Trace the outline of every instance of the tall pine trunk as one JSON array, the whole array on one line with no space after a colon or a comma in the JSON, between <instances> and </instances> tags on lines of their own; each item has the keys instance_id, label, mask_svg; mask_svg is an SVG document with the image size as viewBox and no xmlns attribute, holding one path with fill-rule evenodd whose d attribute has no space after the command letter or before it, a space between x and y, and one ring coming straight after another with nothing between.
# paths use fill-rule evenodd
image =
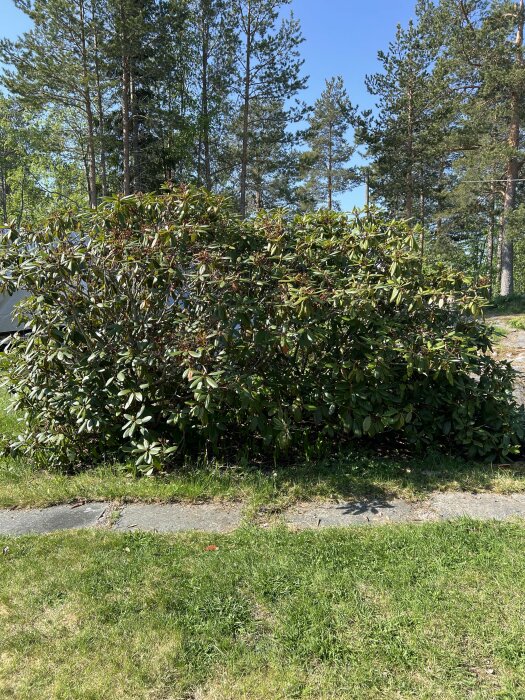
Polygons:
<instances>
[{"instance_id":1,"label":"tall pine trunk","mask_svg":"<svg viewBox=\"0 0 525 700\"><path fill-rule=\"evenodd\" d=\"M122 125L123 151L123 191L124 195L129 195L131 190L130 163L130 81L129 56L124 55L122 58Z\"/></svg>"},{"instance_id":2,"label":"tall pine trunk","mask_svg":"<svg viewBox=\"0 0 525 700\"><path fill-rule=\"evenodd\" d=\"M425 200L424 193L422 190L420 193L420 221L421 225L420 242L420 256L422 262L424 260L425 232Z\"/></svg>"},{"instance_id":3,"label":"tall pine trunk","mask_svg":"<svg viewBox=\"0 0 525 700\"><path fill-rule=\"evenodd\" d=\"M20 228L24 214L25 206L25 187L27 175L27 170L24 166L23 171L22 181L20 189L20 207L17 219L17 224Z\"/></svg>"},{"instance_id":4,"label":"tall pine trunk","mask_svg":"<svg viewBox=\"0 0 525 700\"><path fill-rule=\"evenodd\" d=\"M328 202L328 210L332 212L333 204L333 126L330 122L329 129L328 158L328 176L327 180Z\"/></svg>"},{"instance_id":5,"label":"tall pine trunk","mask_svg":"<svg viewBox=\"0 0 525 700\"><path fill-rule=\"evenodd\" d=\"M121 96L122 126L123 152L122 150L123 162L123 191L124 195L129 195L131 191L130 160L130 86L130 57L128 52L127 22L126 10L124 6L124 0L121 0L120 4L121 20L121 31L122 73Z\"/></svg>"},{"instance_id":6,"label":"tall pine trunk","mask_svg":"<svg viewBox=\"0 0 525 700\"><path fill-rule=\"evenodd\" d=\"M85 26L85 15L84 0L79 0L80 28L82 70L84 106L86 114L87 125L88 165L88 190L89 202L91 207L96 207L97 203L97 189L96 158L95 137L94 120L90 90L90 83Z\"/></svg>"},{"instance_id":7,"label":"tall pine trunk","mask_svg":"<svg viewBox=\"0 0 525 700\"><path fill-rule=\"evenodd\" d=\"M508 222L509 214L515 209L516 182L519 172L519 167L515 158L511 158L508 163L507 170L507 179L505 189L502 220L501 243L500 253L501 257L501 267L500 290L501 296L507 296L513 294L514 282L513 268L514 266L514 246L513 241L509 234L508 227Z\"/></svg>"},{"instance_id":8,"label":"tall pine trunk","mask_svg":"<svg viewBox=\"0 0 525 700\"><path fill-rule=\"evenodd\" d=\"M2 214L3 218L1 223L7 223L7 189L6 174L4 170L3 166L0 166L0 192L2 208Z\"/></svg>"},{"instance_id":9,"label":"tall pine trunk","mask_svg":"<svg viewBox=\"0 0 525 700\"><path fill-rule=\"evenodd\" d=\"M495 192L495 184L493 184L490 202L490 214L489 229L487 239L487 254L489 269L489 285L488 289L489 299L492 299L493 295L494 271L494 240L496 224Z\"/></svg>"},{"instance_id":10,"label":"tall pine trunk","mask_svg":"<svg viewBox=\"0 0 525 700\"><path fill-rule=\"evenodd\" d=\"M102 86L100 74L100 45L96 19L96 9L95 0L91 0L91 9L92 19L94 27L93 32L93 41L94 63L97 98L98 133L99 139L100 166L101 174L101 188L102 196L107 196L108 192L107 179L106 147L105 138L105 131Z\"/></svg>"},{"instance_id":11,"label":"tall pine trunk","mask_svg":"<svg viewBox=\"0 0 525 700\"><path fill-rule=\"evenodd\" d=\"M136 87L136 81L132 71L130 71L130 88L131 98L130 102L131 110L132 138L132 151L133 173L133 188L135 192L141 191L142 185L141 159L139 137L139 116L138 101Z\"/></svg>"},{"instance_id":12,"label":"tall pine trunk","mask_svg":"<svg viewBox=\"0 0 525 700\"><path fill-rule=\"evenodd\" d=\"M247 210L246 204L247 182L248 154L249 121L251 77L252 30L251 25L252 18L251 13L251 3L249 0L248 7L246 38L244 89L243 114L242 146L240 186L240 213L242 218L245 218Z\"/></svg>"},{"instance_id":13,"label":"tall pine trunk","mask_svg":"<svg viewBox=\"0 0 525 700\"><path fill-rule=\"evenodd\" d=\"M210 29L209 24L209 4L204 0L201 7L202 15L202 64L201 68L202 72L201 97L201 146L203 150L203 179L205 187L210 191L212 186L211 179L210 146L210 130L209 107L208 82ZM202 176L199 171L199 178Z\"/></svg>"},{"instance_id":14,"label":"tall pine trunk","mask_svg":"<svg viewBox=\"0 0 525 700\"><path fill-rule=\"evenodd\" d=\"M508 222L509 216L515 207L517 182L522 164L515 155L520 146L520 107L523 97L523 90L521 86L516 86L511 95L511 119L508 140L508 144L514 153L507 162L506 180L503 207L501 233L501 268L500 291L501 296L507 296L513 294L514 284L514 244L508 229ZM524 20L524 0L520 0L518 9L518 25L515 43L518 54L516 59L520 67L523 67L522 55Z\"/></svg>"},{"instance_id":15,"label":"tall pine trunk","mask_svg":"<svg viewBox=\"0 0 525 700\"><path fill-rule=\"evenodd\" d=\"M406 175L406 197L405 204L406 218L411 219L413 215L414 203L414 179L413 174L414 124L413 93L412 88L409 88L408 97L408 112L407 116L408 120L408 130L406 146L408 168Z\"/></svg>"}]
</instances>

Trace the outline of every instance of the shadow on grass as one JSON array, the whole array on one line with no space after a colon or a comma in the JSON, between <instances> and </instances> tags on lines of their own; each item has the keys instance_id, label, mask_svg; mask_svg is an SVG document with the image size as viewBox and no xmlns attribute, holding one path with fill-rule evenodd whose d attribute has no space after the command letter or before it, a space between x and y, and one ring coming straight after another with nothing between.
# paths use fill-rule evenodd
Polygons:
<instances>
[{"instance_id":1,"label":"shadow on grass","mask_svg":"<svg viewBox=\"0 0 525 700\"><path fill-rule=\"evenodd\" d=\"M498 465L471 463L447 456L432 453L423 458L405 456L396 458L357 453L353 453L327 461L279 468L272 472L272 490L261 488L254 495L255 499L263 495L268 508L277 510L296 501L316 499L322 499L355 502L360 499L384 503L393 498L420 499L437 490L451 490L508 492L525 490L525 465L521 463ZM266 472L266 481L271 476Z\"/></svg>"},{"instance_id":2,"label":"shadow on grass","mask_svg":"<svg viewBox=\"0 0 525 700\"><path fill-rule=\"evenodd\" d=\"M474 464L438 454L430 454L422 458L405 455L383 455L354 450L332 459L300 464L283 464L270 468L259 465L242 466L238 465L204 464L175 469L170 473L153 477L138 477L130 473L131 465L121 464L104 465L68 474L58 471L37 469L22 458L0 458L0 507L39 507L61 503L72 503L81 501L146 502L201 502L214 500L244 502L247 513L277 513L297 502L314 500L353 503L360 501L387 502L393 498L417 500L436 490L492 491L499 493L525 492L525 466L522 462L506 465Z\"/></svg>"}]
</instances>

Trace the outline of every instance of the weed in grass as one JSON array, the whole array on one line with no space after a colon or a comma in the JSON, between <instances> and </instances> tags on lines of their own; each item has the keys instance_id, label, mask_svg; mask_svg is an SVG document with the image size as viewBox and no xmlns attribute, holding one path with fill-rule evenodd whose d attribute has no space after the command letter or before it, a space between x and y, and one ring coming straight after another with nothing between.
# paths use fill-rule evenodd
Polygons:
<instances>
[{"instance_id":1,"label":"weed in grass","mask_svg":"<svg viewBox=\"0 0 525 700\"><path fill-rule=\"evenodd\" d=\"M525 619L521 613L525 604L525 528L522 524L462 522L293 533L280 529L265 531L246 529L227 536L215 536L216 551L209 550L209 538L201 535L163 536L141 533L84 532L9 540L10 554L2 560L0 583L0 684L6 697L36 700L50 697L76 699L111 697L115 700L192 697L202 700L254 700L301 698L366 700L377 697L459 699L519 698L525 683Z\"/></svg>"},{"instance_id":2,"label":"weed in grass","mask_svg":"<svg viewBox=\"0 0 525 700\"><path fill-rule=\"evenodd\" d=\"M515 318L510 319L509 321L509 325L518 330L525 330L525 315L522 315Z\"/></svg>"}]
</instances>

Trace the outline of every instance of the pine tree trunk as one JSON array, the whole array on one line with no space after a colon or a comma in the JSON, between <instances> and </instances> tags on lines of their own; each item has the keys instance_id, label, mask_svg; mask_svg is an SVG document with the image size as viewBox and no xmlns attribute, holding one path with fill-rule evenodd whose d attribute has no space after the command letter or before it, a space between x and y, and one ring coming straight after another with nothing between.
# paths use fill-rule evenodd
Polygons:
<instances>
[{"instance_id":1,"label":"pine tree trunk","mask_svg":"<svg viewBox=\"0 0 525 700\"><path fill-rule=\"evenodd\" d=\"M211 179L210 148L209 98L208 93L209 33L209 20L205 15L207 8L203 6L203 21L202 30L203 34L202 55L202 101L201 105L202 119L202 141L204 152L204 183L206 188L210 191L212 186Z\"/></svg>"},{"instance_id":2,"label":"pine tree trunk","mask_svg":"<svg viewBox=\"0 0 525 700\"><path fill-rule=\"evenodd\" d=\"M27 172L26 174L26 169L24 166L22 180L20 191L20 207L17 222L18 227L20 227L23 219L25 207L25 188L26 178Z\"/></svg>"},{"instance_id":3,"label":"pine tree trunk","mask_svg":"<svg viewBox=\"0 0 525 700\"><path fill-rule=\"evenodd\" d=\"M6 178L3 170L0 177L1 188L2 206L2 214L3 216L2 223L7 223L7 189Z\"/></svg>"},{"instance_id":4,"label":"pine tree trunk","mask_svg":"<svg viewBox=\"0 0 525 700\"><path fill-rule=\"evenodd\" d=\"M0 223L7 223L7 181L6 168L4 167L5 159L5 153L2 153L2 158L0 168L0 192L2 208L2 221Z\"/></svg>"},{"instance_id":5,"label":"pine tree trunk","mask_svg":"<svg viewBox=\"0 0 525 700\"><path fill-rule=\"evenodd\" d=\"M424 194L422 191L420 194L420 220L421 224L420 245L420 256L422 262L424 258L425 231L425 203Z\"/></svg>"},{"instance_id":6,"label":"pine tree trunk","mask_svg":"<svg viewBox=\"0 0 525 700\"><path fill-rule=\"evenodd\" d=\"M133 188L135 192L141 191L142 187L141 158L139 140L139 123L138 102L136 90L136 83L132 71L130 71L131 114L132 134L133 175Z\"/></svg>"},{"instance_id":7,"label":"pine tree trunk","mask_svg":"<svg viewBox=\"0 0 525 700\"><path fill-rule=\"evenodd\" d=\"M413 160L413 136L414 132L413 115L413 97L412 90L409 88L408 99L408 131L406 147L408 168L406 175L406 194L405 209L407 219L411 219L413 215L414 203Z\"/></svg>"},{"instance_id":8,"label":"pine tree trunk","mask_svg":"<svg viewBox=\"0 0 525 700\"><path fill-rule=\"evenodd\" d=\"M248 8L246 38L245 66L244 87L243 118L242 143L240 186L240 213L242 218L245 218L247 210L246 203L247 182L248 150L249 116L250 102L251 72L252 29L251 28L251 0L248 0Z\"/></svg>"},{"instance_id":9,"label":"pine tree trunk","mask_svg":"<svg viewBox=\"0 0 525 700\"><path fill-rule=\"evenodd\" d=\"M102 196L107 196L108 192L107 181L107 172L106 153L104 115L102 91L100 73L99 38L98 32L96 26L96 9L95 0L91 1L91 12L94 25L93 39L94 41L94 61L95 75L97 94L97 108L99 124L98 128L99 140L100 163L101 177L101 188Z\"/></svg>"},{"instance_id":10,"label":"pine tree trunk","mask_svg":"<svg viewBox=\"0 0 525 700\"><path fill-rule=\"evenodd\" d=\"M328 204L328 210L332 212L333 204L333 138L333 127L331 122L329 128L328 158L328 173L327 182Z\"/></svg>"},{"instance_id":11,"label":"pine tree trunk","mask_svg":"<svg viewBox=\"0 0 525 700\"><path fill-rule=\"evenodd\" d=\"M501 296L507 296L513 294L513 276L514 246L508 230L508 217L515 207L516 179L519 173L519 168L515 158L510 158L507 168L507 179L504 198L503 208L501 238L501 267L500 290Z\"/></svg>"},{"instance_id":12,"label":"pine tree trunk","mask_svg":"<svg viewBox=\"0 0 525 700\"><path fill-rule=\"evenodd\" d=\"M130 58L127 52L127 46L128 38L126 29L127 25L126 11L124 5L124 0L120 0L121 24L121 32L122 68L121 103L122 118L123 158L123 191L124 195L129 195L131 191L130 160Z\"/></svg>"},{"instance_id":13,"label":"pine tree trunk","mask_svg":"<svg viewBox=\"0 0 525 700\"><path fill-rule=\"evenodd\" d=\"M94 131L94 123L89 96L86 94L85 100L86 104L88 131L88 149L89 171L89 201L91 207L97 207L97 201L96 168L96 157Z\"/></svg>"},{"instance_id":14,"label":"pine tree trunk","mask_svg":"<svg viewBox=\"0 0 525 700\"><path fill-rule=\"evenodd\" d=\"M501 285L501 273L502 267L501 263L502 259L502 243L503 229L501 225L499 228L497 242L496 260L497 264L496 269L496 285L499 289Z\"/></svg>"},{"instance_id":15,"label":"pine tree trunk","mask_svg":"<svg viewBox=\"0 0 525 700\"><path fill-rule=\"evenodd\" d=\"M85 19L84 0L80 0L79 3L81 42L81 51L83 78L83 93L87 124L88 161L89 167L88 188L89 202L91 207L96 207L97 203L96 150L95 146L94 125L94 119L91 98L89 80L89 72L87 54L87 47L85 31Z\"/></svg>"},{"instance_id":16,"label":"pine tree trunk","mask_svg":"<svg viewBox=\"0 0 525 700\"><path fill-rule=\"evenodd\" d=\"M494 264L494 244L495 224L496 220L495 215L495 187L493 186L490 204L490 222L487 240L487 255L489 266L489 285L488 289L489 299L492 299L493 295Z\"/></svg>"},{"instance_id":17,"label":"pine tree trunk","mask_svg":"<svg viewBox=\"0 0 525 700\"><path fill-rule=\"evenodd\" d=\"M173 96L171 86L169 82L167 90L167 124L168 128L166 130L167 134L166 139L166 153L172 153L172 129L169 128L172 122L173 106ZM167 159L165 163L165 169L164 178L166 182L170 183L172 182L173 174L171 159Z\"/></svg>"},{"instance_id":18,"label":"pine tree trunk","mask_svg":"<svg viewBox=\"0 0 525 700\"><path fill-rule=\"evenodd\" d=\"M130 80L129 57L125 55L122 58L122 127L123 149L123 189L124 195L129 195L131 191L130 162Z\"/></svg>"},{"instance_id":19,"label":"pine tree trunk","mask_svg":"<svg viewBox=\"0 0 525 700\"><path fill-rule=\"evenodd\" d=\"M96 71L97 89L97 106L99 125L99 144L100 158L101 180L101 186L102 196L106 197L108 193L107 178L107 168L105 144L104 113L103 108L99 69L97 65Z\"/></svg>"},{"instance_id":20,"label":"pine tree trunk","mask_svg":"<svg viewBox=\"0 0 525 700\"><path fill-rule=\"evenodd\" d=\"M515 154L508 159L501 229L501 269L500 292L501 296L507 296L513 294L514 282L514 245L508 230L508 222L509 216L515 207L516 199L516 187L521 165ZM522 90L517 87L511 94L511 121L509 131L508 143L514 154L519 149L520 141L520 105L523 97ZM524 15L524 0L520 0L518 11L518 26L515 43L518 50L517 62L522 68L523 62L521 54L523 43Z\"/></svg>"}]
</instances>

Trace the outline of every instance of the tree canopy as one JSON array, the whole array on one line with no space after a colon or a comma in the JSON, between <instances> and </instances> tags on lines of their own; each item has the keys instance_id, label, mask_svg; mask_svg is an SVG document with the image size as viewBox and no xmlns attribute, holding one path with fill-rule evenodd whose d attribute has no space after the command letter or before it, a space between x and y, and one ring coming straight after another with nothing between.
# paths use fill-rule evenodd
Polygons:
<instances>
[{"instance_id":1,"label":"tree canopy","mask_svg":"<svg viewBox=\"0 0 525 700\"><path fill-rule=\"evenodd\" d=\"M378 49L379 70L365 80L376 107L360 111L340 77L327 78L324 90L309 104L303 102L307 80L303 54L304 35L289 0L13 0L31 18L31 29L16 39L0 41L3 92L0 101L0 209L3 220L43 220L53 206L96 206L108 194L158 191L165 182L195 184L231 197L243 217L253 216L263 208L286 207L294 211L337 208L340 197L367 179L371 203L420 227L421 255L424 261L447 261L485 283L490 294L525 291L523 223L525 208L523 125L525 115L524 4L522 0L417 0L412 22L392 29L392 42Z\"/></svg>"}]
</instances>

